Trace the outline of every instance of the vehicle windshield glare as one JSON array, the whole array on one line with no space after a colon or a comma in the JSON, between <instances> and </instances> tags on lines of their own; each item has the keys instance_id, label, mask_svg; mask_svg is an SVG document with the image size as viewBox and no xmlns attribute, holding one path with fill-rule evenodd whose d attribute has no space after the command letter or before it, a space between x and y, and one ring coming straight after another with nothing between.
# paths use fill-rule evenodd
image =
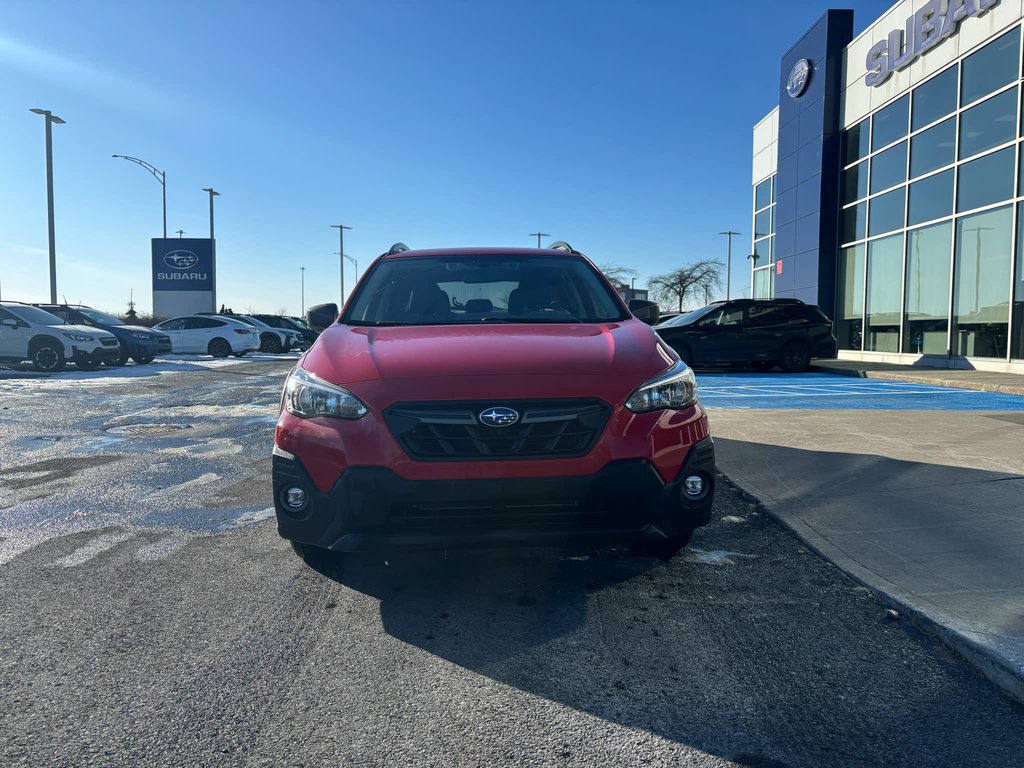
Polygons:
<instances>
[{"instance_id":1,"label":"vehicle windshield glare","mask_svg":"<svg viewBox=\"0 0 1024 768\"><path fill-rule=\"evenodd\" d=\"M123 321L111 315L92 309L81 308L77 310L87 318L95 323L103 325L111 325L116 326L125 325Z\"/></svg>"},{"instance_id":2,"label":"vehicle windshield glare","mask_svg":"<svg viewBox=\"0 0 1024 768\"><path fill-rule=\"evenodd\" d=\"M670 325L688 325L700 319L713 310L721 307L724 302L716 302L706 306L676 317L670 321Z\"/></svg>"},{"instance_id":3,"label":"vehicle windshield glare","mask_svg":"<svg viewBox=\"0 0 1024 768\"><path fill-rule=\"evenodd\" d=\"M62 325L66 324L63 319L44 310L30 306L15 306L5 305L5 309L20 319L28 323L38 325Z\"/></svg>"},{"instance_id":4,"label":"vehicle windshield glare","mask_svg":"<svg viewBox=\"0 0 1024 768\"><path fill-rule=\"evenodd\" d=\"M628 316L595 271L580 258L543 257L499 254L387 259L378 262L361 286L341 321L346 324L376 326L505 323L587 323L624 321Z\"/></svg>"}]
</instances>

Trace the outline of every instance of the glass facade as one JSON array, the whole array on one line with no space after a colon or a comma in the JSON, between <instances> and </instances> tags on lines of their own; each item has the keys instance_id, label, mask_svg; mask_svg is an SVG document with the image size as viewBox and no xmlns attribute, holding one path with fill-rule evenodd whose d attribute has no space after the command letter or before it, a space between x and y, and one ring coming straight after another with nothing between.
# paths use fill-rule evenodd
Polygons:
<instances>
[{"instance_id":1,"label":"glass facade","mask_svg":"<svg viewBox=\"0 0 1024 768\"><path fill-rule=\"evenodd\" d=\"M751 291L753 298L771 298L773 294L772 270L773 266L775 186L775 175L754 185L754 235L752 255L753 269Z\"/></svg>"},{"instance_id":2,"label":"glass facade","mask_svg":"<svg viewBox=\"0 0 1024 768\"><path fill-rule=\"evenodd\" d=\"M841 350L1024 360L1024 154L1021 82L1021 31L1018 25L843 132L839 222L840 244L836 274L835 332Z\"/></svg>"}]
</instances>

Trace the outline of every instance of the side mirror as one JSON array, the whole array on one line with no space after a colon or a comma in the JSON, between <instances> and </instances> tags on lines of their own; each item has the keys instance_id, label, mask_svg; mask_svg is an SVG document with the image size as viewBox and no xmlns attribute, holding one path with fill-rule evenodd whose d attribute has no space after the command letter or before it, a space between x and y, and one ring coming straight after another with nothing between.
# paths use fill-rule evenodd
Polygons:
<instances>
[{"instance_id":1,"label":"side mirror","mask_svg":"<svg viewBox=\"0 0 1024 768\"><path fill-rule=\"evenodd\" d=\"M333 303L328 303L314 306L308 309L306 315L306 320L308 325L315 330L322 331L334 323L338 316L339 312L338 306Z\"/></svg>"},{"instance_id":2,"label":"side mirror","mask_svg":"<svg viewBox=\"0 0 1024 768\"><path fill-rule=\"evenodd\" d=\"M660 310L659 305L655 302L637 299L629 300L628 305L629 309L636 318L647 324L652 325L657 324L660 318Z\"/></svg>"},{"instance_id":3,"label":"side mirror","mask_svg":"<svg viewBox=\"0 0 1024 768\"><path fill-rule=\"evenodd\" d=\"M0 322L0 326L1 325L13 328L18 328L18 323L16 319L10 318L5 318Z\"/></svg>"}]
</instances>

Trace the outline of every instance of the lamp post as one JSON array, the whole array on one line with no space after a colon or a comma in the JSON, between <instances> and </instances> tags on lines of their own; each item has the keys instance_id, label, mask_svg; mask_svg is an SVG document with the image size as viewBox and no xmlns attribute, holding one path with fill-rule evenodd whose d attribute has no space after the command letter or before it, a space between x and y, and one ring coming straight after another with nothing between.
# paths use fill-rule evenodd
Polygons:
<instances>
[{"instance_id":1,"label":"lamp post","mask_svg":"<svg viewBox=\"0 0 1024 768\"><path fill-rule=\"evenodd\" d=\"M212 287L211 293L212 303L211 311L216 311L216 251L214 221L214 197L221 195L212 188L203 188L203 192L208 192L209 196L210 242L211 240L211 259L212 273L214 278L211 283Z\"/></svg>"},{"instance_id":2,"label":"lamp post","mask_svg":"<svg viewBox=\"0 0 1024 768\"><path fill-rule=\"evenodd\" d=\"M149 171L161 184L163 192L163 238L167 239L167 216L166 193L166 175L165 171L161 171L151 164L141 159L130 156L115 154L111 157L124 159L135 163Z\"/></svg>"},{"instance_id":3,"label":"lamp post","mask_svg":"<svg viewBox=\"0 0 1024 768\"><path fill-rule=\"evenodd\" d=\"M727 265L726 287L727 293L726 300L731 299L731 250L732 238L741 234L742 233L731 231L720 232L719 235L726 235L728 238Z\"/></svg>"},{"instance_id":4,"label":"lamp post","mask_svg":"<svg viewBox=\"0 0 1024 768\"><path fill-rule=\"evenodd\" d=\"M55 305L57 301L54 210L53 189L52 140L52 123L65 124L65 121L48 110L33 108L29 111L45 117L46 166L47 180L48 221L49 259L50 277L50 302Z\"/></svg>"},{"instance_id":5,"label":"lamp post","mask_svg":"<svg viewBox=\"0 0 1024 768\"><path fill-rule=\"evenodd\" d=\"M304 308L304 273L306 268L304 267L300 267L301 279L301 311L300 315L304 317L305 313Z\"/></svg>"},{"instance_id":6,"label":"lamp post","mask_svg":"<svg viewBox=\"0 0 1024 768\"><path fill-rule=\"evenodd\" d=\"M751 261L751 284L750 288L751 292L751 298L757 298L753 296L755 288L755 277L754 273L757 267L757 262L760 256L757 253L747 254L746 258Z\"/></svg>"},{"instance_id":7,"label":"lamp post","mask_svg":"<svg viewBox=\"0 0 1024 768\"><path fill-rule=\"evenodd\" d=\"M175 232L179 235L179 238L180 240L185 232L185 231L180 229Z\"/></svg>"},{"instance_id":8,"label":"lamp post","mask_svg":"<svg viewBox=\"0 0 1024 768\"><path fill-rule=\"evenodd\" d=\"M541 237L550 237L549 233L544 233L539 231L536 233L529 233L529 236L533 237L537 237L537 248L540 249L541 247Z\"/></svg>"},{"instance_id":9,"label":"lamp post","mask_svg":"<svg viewBox=\"0 0 1024 768\"><path fill-rule=\"evenodd\" d=\"M345 230L350 230L353 228L343 225L330 225L339 230L339 253L340 275L340 288L341 292L339 308L344 307L345 301L344 261L343 234Z\"/></svg>"}]
</instances>

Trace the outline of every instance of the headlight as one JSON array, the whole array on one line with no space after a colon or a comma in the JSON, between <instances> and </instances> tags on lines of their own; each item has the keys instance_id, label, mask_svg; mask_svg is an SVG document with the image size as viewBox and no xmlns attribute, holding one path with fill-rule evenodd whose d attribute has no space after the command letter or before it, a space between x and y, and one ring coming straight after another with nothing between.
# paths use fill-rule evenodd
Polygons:
<instances>
[{"instance_id":1,"label":"headlight","mask_svg":"<svg viewBox=\"0 0 1024 768\"><path fill-rule=\"evenodd\" d=\"M137 340L146 341L153 339L153 335L142 332L129 332L129 335L133 338Z\"/></svg>"},{"instance_id":2,"label":"headlight","mask_svg":"<svg viewBox=\"0 0 1024 768\"><path fill-rule=\"evenodd\" d=\"M310 418L322 416L354 420L361 418L368 413L367 407L357 398L347 390L324 381L301 368L295 368L289 376L285 384L283 400L285 409L290 413L301 418Z\"/></svg>"},{"instance_id":3,"label":"headlight","mask_svg":"<svg viewBox=\"0 0 1024 768\"><path fill-rule=\"evenodd\" d=\"M71 340L81 342L92 341L96 340L94 336L78 333L73 333L65 332L63 335Z\"/></svg>"},{"instance_id":4,"label":"headlight","mask_svg":"<svg viewBox=\"0 0 1024 768\"><path fill-rule=\"evenodd\" d=\"M666 371L642 385L626 400L625 407L636 413L667 409L685 409L697 401L695 377L691 369L684 363L678 362Z\"/></svg>"}]
</instances>

